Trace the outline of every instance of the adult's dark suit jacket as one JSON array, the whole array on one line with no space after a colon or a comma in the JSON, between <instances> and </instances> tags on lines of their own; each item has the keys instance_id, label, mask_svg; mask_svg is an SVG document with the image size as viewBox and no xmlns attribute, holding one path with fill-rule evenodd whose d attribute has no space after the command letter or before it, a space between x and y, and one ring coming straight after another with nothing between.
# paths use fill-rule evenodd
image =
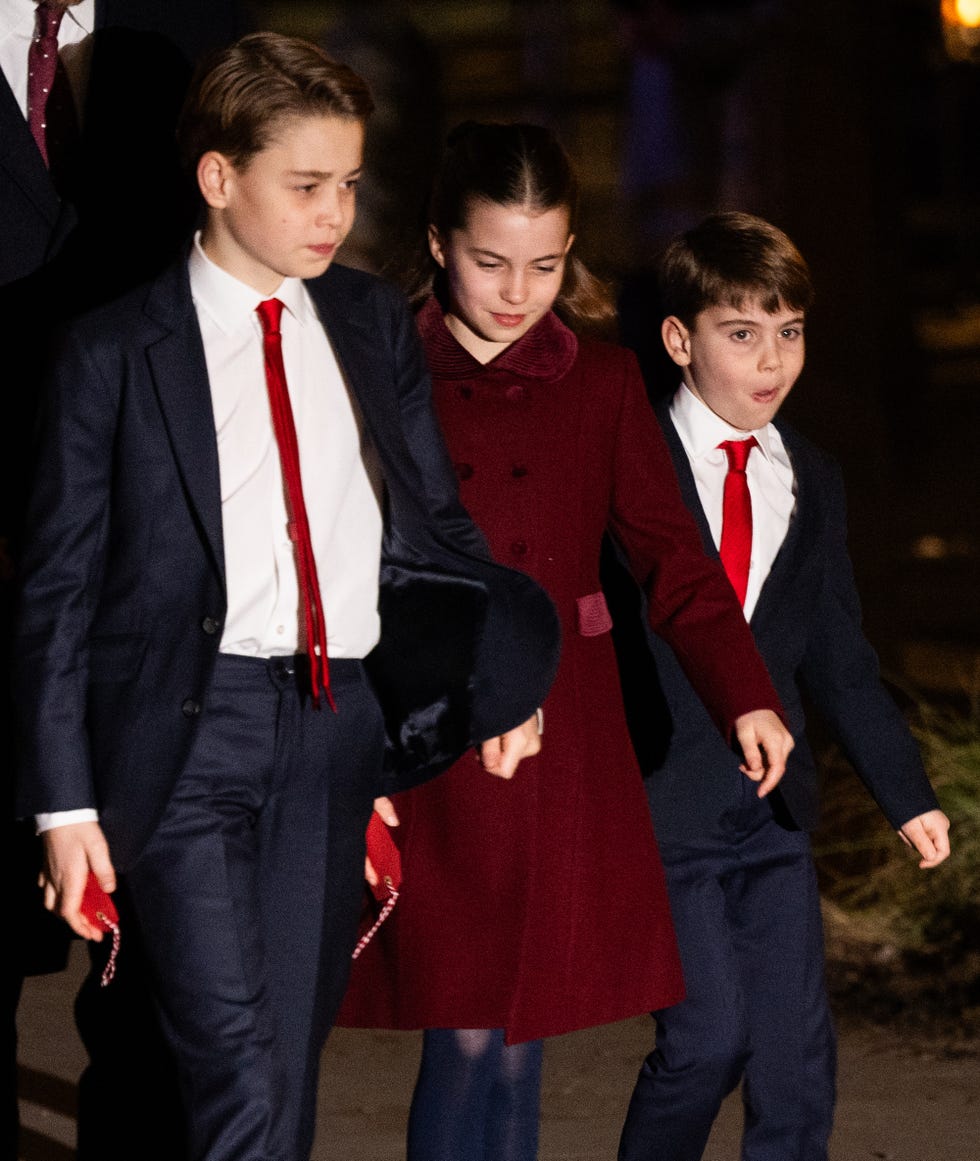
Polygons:
<instances>
[{"instance_id":1,"label":"adult's dark suit jacket","mask_svg":"<svg viewBox=\"0 0 980 1161\"><path fill-rule=\"evenodd\" d=\"M28 432L32 423L36 378L54 323L118 295L165 267L195 221L198 193L180 171L174 132L195 59L244 31L240 0L96 0L90 67L78 148L69 165L65 186L56 190L6 78L0 73L0 333L5 353L0 378L3 435L0 462L0 537L17 533Z\"/></svg>"},{"instance_id":2,"label":"adult's dark suit jacket","mask_svg":"<svg viewBox=\"0 0 980 1161\"><path fill-rule=\"evenodd\" d=\"M97 266L87 270L76 263L72 272L81 281L68 289L72 301L89 299L110 273L143 268L167 247L175 229L187 232L175 209L175 195L184 217L195 210L195 191L182 188L177 170L174 128L194 61L211 48L231 40L245 30L239 0L96 0L90 76L81 121L81 144L64 197L57 192L5 77L0 76L0 229L5 244L0 249L0 287L33 274L59 256L78 227L95 240L76 238L89 258L96 243L103 250Z\"/></svg>"},{"instance_id":3,"label":"adult's dark suit jacket","mask_svg":"<svg viewBox=\"0 0 980 1161\"><path fill-rule=\"evenodd\" d=\"M803 694L809 695L893 828L937 806L917 750L898 708L881 684L877 656L861 630L859 602L846 543L846 514L843 484L837 464L783 421L776 421L796 476L796 505L789 529L750 620L755 640L781 698L796 744L773 800L779 814L800 829L810 830L818 823L818 782L813 754L804 733ZM702 832L729 806L729 787L738 761L719 737L703 707L671 653L653 634L649 638L660 689L649 691L659 702L653 715L667 721L666 741L644 770L656 830L663 836L681 837ZM717 554L685 450L670 417L668 400L657 407L685 499L699 525L706 551Z\"/></svg>"},{"instance_id":4,"label":"adult's dark suit jacket","mask_svg":"<svg viewBox=\"0 0 980 1161\"><path fill-rule=\"evenodd\" d=\"M118 869L126 870L151 834L186 758L199 714L208 714L208 686L226 607L217 448L203 347L191 297L186 262L182 260L148 285L72 324L56 364L42 418L38 473L25 548L22 614L15 643L15 695L23 728L24 766L18 809L26 814L96 805ZM369 275L336 266L307 284L381 460L386 487L381 606L383 640L369 661L389 724L389 789L412 784L449 764L468 743L507 730L530 716L543 697L557 663L558 642L554 610L530 579L487 561L481 537L458 502L453 474L431 411L429 381L411 316L397 292Z\"/></svg>"}]
</instances>

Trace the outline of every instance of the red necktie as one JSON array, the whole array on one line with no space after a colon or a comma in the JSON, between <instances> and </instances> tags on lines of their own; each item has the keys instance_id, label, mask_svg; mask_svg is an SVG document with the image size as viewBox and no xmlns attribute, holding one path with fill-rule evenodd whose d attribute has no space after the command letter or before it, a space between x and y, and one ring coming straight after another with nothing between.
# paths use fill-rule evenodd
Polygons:
<instances>
[{"instance_id":1,"label":"red necktie","mask_svg":"<svg viewBox=\"0 0 980 1161\"><path fill-rule=\"evenodd\" d=\"M724 441L717 446L726 452L728 460L728 471L725 478L723 500L723 516L720 555L727 574L741 604L745 601L752 543L752 511L746 471L746 466L751 450L758 444L754 436L742 441Z\"/></svg>"},{"instance_id":2,"label":"red necktie","mask_svg":"<svg viewBox=\"0 0 980 1161\"><path fill-rule=\"evenodd\" d=\"M257 309L263 328L266 381L290 516L290 536L293 541L306 628L307 648L310 662L313 703L318 707L321 688L332 709L336 708L330 689L324 612L302 487L297 439L284 368L280 325L283 303L275 298L262 301Z\"/></svg>"},{"instance_id":3,"label":"red necktie","mask_svg":"<svg viewBox=\"0 0 980 1161\"><path fill-rule=\"evenodd\" d=\"M57 185L62 166L77 133L77 121L69 82L58 52L58 33L65 9L57 5L42 2L37 5L35 32L28 54L28 123L46 166L51 170Z\"/></svg>"}]
</instances>

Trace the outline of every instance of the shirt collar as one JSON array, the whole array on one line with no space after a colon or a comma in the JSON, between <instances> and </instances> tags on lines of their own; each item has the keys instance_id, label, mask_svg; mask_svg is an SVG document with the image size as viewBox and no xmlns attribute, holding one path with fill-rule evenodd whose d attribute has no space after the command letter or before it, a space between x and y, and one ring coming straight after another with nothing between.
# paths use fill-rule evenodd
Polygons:
<instances>
[{"instance_id":1,"label":"shirt collar","mask_svg":"<svg viewBox=\"0 0 980 1161\"><path fill-rule=\"evenodd\" d=\"M670 404L671 416L686 451L695 460L705 457L717 450L719 444L726 440L743 440L755 436L759 449L768 461L772 462L776 451L772 423L752 432L742 431L733 427L707 407L686 385L682 384Z\"/></svg>"},{"instance_id":2,"label":"shirt collar","mask_svg":"<svg viewBox=\"0 0 980 1161\"><path fill-rule=\"evenodd\" d=\"M63 20L68 20L76 24L85 34L90 35L95 29L95 0L81 0L79 4L74 4L67 9Z\"/></svg>"},{"instance_id":3,"label":"shirt collar","mask_svg":"<svg viewBox=\"0 0 980 1161\"><path fill-rule=\"evenodd\" d=\"M211 260L202 249L199 230L195 235L189 259L189 271L192 296L196 306L207 314L222 332L231 334L257 325L255 311L260 302L267 297L277 297L299 324L304 325L313 317L313 308L302 281L296 278L285 278L273 295L264 296L226 271Z\"/></svg>"},{"instance_id":4,"label":"shirt collar","mask_svg":"<svg viewBox=\"0 0 980 1161\"><path fill-rule=\"evenodd\" d=\"M32 36L36 21L36 0L0 0L0 38L16 30L28 29ZM91 34L95 26L95 0L83 0L68 8L63 18L74 22L87 34Z\"/></svg>"},{"instance_id":5,"label":"shirt collar","mask_svg":"<svg viewBox=\"0 0 980 1161\"><path fill-rule=\"evenodd\" d=\"M36 4L31 0L0 0L0 41L14 34L32 36L36 18Z\"/></svg>"}]
</instances>

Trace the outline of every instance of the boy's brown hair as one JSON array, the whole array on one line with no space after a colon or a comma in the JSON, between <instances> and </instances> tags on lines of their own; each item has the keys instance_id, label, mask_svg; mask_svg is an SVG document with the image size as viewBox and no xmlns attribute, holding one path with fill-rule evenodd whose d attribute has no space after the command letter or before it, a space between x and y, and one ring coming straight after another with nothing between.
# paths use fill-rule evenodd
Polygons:
<instances>
[{"instance_id":1,"label":"boy's brown hair","mask_svg":"<svg viewBox=\"0 0 980 1161\"><path fill-rule=\"evenodd\" d=\"M333 60L317 46L305 40L272 32L258 32L246 36L207 57L193 79L176 131L182 160L188 171L193 171L203 153L213 150L222 153L240 169L273 140L276 129L286 119L299 116L332 116L364 122L374 107L367 83L347 66Z\"/></svg>"},{"instance_id":2,"label":"boy's brown hair","mask_svg":"<svg viewBox=\"0 0 980 1161\"><path fill-rule=\"evenodd\" d=\"M812 304L814 293L809 269L800 252L785 233L763 219L745 213L727 212L710 215L698 225L674 238L662 255L659 266L659 281L664 316L675 316L690 328L701 311L716 305L740 306L748 299L756 299L765 312L775 313L781 305L805 313Z\"/></svg>"}]
</instances>

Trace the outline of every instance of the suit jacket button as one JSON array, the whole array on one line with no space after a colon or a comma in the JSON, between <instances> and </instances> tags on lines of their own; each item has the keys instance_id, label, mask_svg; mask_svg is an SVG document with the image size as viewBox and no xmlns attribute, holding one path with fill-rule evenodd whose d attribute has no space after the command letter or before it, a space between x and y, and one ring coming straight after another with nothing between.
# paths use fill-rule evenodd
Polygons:
<instances>
[{"instance_id":1,"label":"suit jacket button","mask_svg":"<svg viewBox=\"0 0 980 1161\"><path fill-rule=\"evenodd\" d=\"M528 551L528 544L522 540L518 540L511 543L511 550L514 556L518 557L522 557L526 555Z\"/></svg>"},{"instance_id":2,"label":"suit jacket button","mask_svg":"<svg viewBox=\"0 0 980 1161\"><path fill-rule=\"evenodd\" d=\"M217 634L221 626L219 620L210 616L206 616L201 623L201 627L206 634L211 635Z\"/></svg>"},{"instance_id":3,"label":"suit jacket button","mask_svg":"<svg viewBox=\"0 0 980 1161\"><path fill-rule=\"evenodd\" d=\"M201 710L200 704L196 701L192 699L188 699L183 702L181 709L184 716L188 718L193 718L200 714Z\"/></svg>"},{"instance_id":4,"label":"suit jacket button","mask_svg":"<svg viewBox=\"0 0 980 1161\"><path fill-rule=\"evenodd\" d=\"M513 478L518 479L524 478L528 473L528 468L522 464L514 464L511 469L511 474Z\"/></svg>"},{"instance_id":5,"label":"suit jacket button","mask_svg":"<svg viewBox=\"0 0 980 1161\"><path fill-rule=\"evenodd\" d=\"M526 386L522 384L513 384L506 388L505 394L507 399L512 402L520 402L525 400L528 395L528 390Z\"/></svg>"}]
</instances>

